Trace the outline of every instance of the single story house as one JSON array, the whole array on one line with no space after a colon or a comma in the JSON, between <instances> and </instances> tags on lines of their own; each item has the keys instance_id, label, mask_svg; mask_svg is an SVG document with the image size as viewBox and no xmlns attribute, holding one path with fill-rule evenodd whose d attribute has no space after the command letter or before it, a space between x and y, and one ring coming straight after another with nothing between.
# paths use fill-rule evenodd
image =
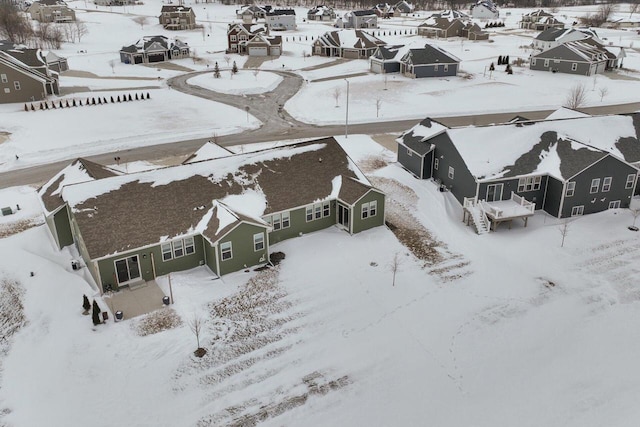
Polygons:
<instances>
[{"instance_id":1,"label":"single story house","mask_svg":"<svg viewBox=\"0 0 640 427\"><path fill-rule=\"evenodd\" d=\"M312 45L312 54L322 56L351 58L352 59L365 59L370 57L376 50L380 46L387 45L385 42L372 35L361 30L335 30L326 33L315 40Z\"/></svg>"},{"instance_id":2,"label":"single story house","mask_svg":"<svg viewBox=\"0 0 640 427\"><path fill-rule=\"evenodd\" d=\"M325 138L256 152L239 154L148 171L109 177L61 187L61 193L68 215L72 239L88 270L101 291L134 285L173 272L205 265L214 273L219 276L268 262L272 245L284 240L331 227L337 227L352 235L385 224L385 194L372 186L334 138ZM51 182L45 186L44 194L50 194L48 187L57 187Z\"/></svg>"},{"instance_id":3,"label":"single story house","mask_svg":"<svg viewBox=\"0 0 640 427\"><path fill-rule=\"evenodd\" d=\"M471 5L470 12L471 17L478 19L499 19L499 12L496 5L490 0L478 0L473 4Z\"/></svg>"},{"instance_id":4,"label":"single story house","mask_svg":"<svg viewBox=\"0 0 640 427\"><path fill-rule=\"evenodd\" d=\"M265 23L269 31L289 31L296 30L297 27L295 10L291 9L273 9L266 13Z\"/></svg>"},{"instance_id":5,"label":"single story house","mask_svg":"<svg viewBox=\"0 0 640 427\"><path fill-rule=\"evenodd\" d=\"M39 0L32 3L27 10L31 17L31 19L41 22L51 22L58 23L71 22L76 20L76 15L74 10L68 7L64 1L60 0Z\"/></svg>"},{"instance_id":6,"label":"single story house","mask_svg":"<svg viewBox=\"0 0 640 427\"><path fill-rule=\"evenodd\" d=\"M48 68L45 58L39 49L29 49L21 47L0 49L0 103L32 102L45 99L49 95L59 95L58 73Z\"/></svg>"},{"instance_id":7,"label":"single story house","mask_svg":"<svg viewBox=\"0 0 640 427\"><path fill-rule=\"evenodd\" d=\"M466 208L478 207L498 221L509 216L509 203L530 208L530 212L518 216L527 217L536 209L542 209L552 216L562 218L598 212L608 209L627 208L635 192L640 160L640 144L636 136L640 134L640 114L634 115L571 117L553 120L518 122L490 126L450 128L427 118L398 138L398 162L418 178L434 180L441 185L441 190L448 191Z\"/></svg>"},{"instance_id":8,"label":"single story house","mask_svg":"<svg viewBox=\"0 0 640 427\"><path fill-rule=\"evenodd\" d=\"M241 22L249 24L258 20L259 19L265 19L267 12L271 10L271 6L245 5L236 10L236 17L243 20Z\"/></svg>"},{"instance_id":9,"label":"single story house","mask_svg":"<svg viewBox=\"0 0 640 427\"><path fill-rule=\"evenodd\" d=\"M308 10L307 15L307 21L314 21L331 22L335 21L337 16L333 8L333 7L325 5L319 5Z\"/></svg>"},{"instance_id":10,"label":"single story house","mask_svg":"<svg viewBox=\"0 0 640 427\"><path fill-rule=\"evenodd\" d=\"M437 46L433 46L429 44L425 44L423 48L415 49L409 49L400 60L400 71L403 75L414 78L456 76L459 68L460 59L449 53Z\"/></svg>"},{"instance_id":11,"label":"single story house","mask_svg":"<svg viewBox=\"0 0 640 427\"><path fill-rule=\"evenodd\" d=\"M136 64L162 62L174 59L188 58L190 55L190 49L188 44L177 39L172 42L165 36L146 36L131 45L123 47L120 51L120 58L122 63L129 64Z\"/></svg>"},{"instance_id":12,"label":"single story house","mask_svg":"<svg viewBox=\"0 0 640 427\"><path fill-rule=\"evenodd\" d=\"M63 73L69 69L67 58L58 56L58 55L51 51L44 54L44 59L49 69L58 73Z\"/></svg>"},{"instance_id":13,"label":"single story house","mask_svg":"<svg viewBox=\"0 0 640 427\"><path fill-rule=\"evenodd\" d=\"M370 70L375 73L379 73L383 74L388 73L400 73L400 60L408 49L403 45L384 45L378 47L370 57Z\"/></svg>"},{"instance_id":14,"label":"single story house","mask_svg":"<svg viewBox=\"0 0 640 427\"><path fill-rule=\"evenodd\" d=\"M532 54L530 58L530 69L533 70L557 72L590 76L611 69L618 67L624 56L624 50L622 49L616 54L591 39L568 42L536 54Z\"/></svg>"},{"instance_id":15,"label":"single story house","mask_svg":"<svg viewBox=\"0 0 640 427\"><path fill-rule=\"evenodd\" d=\"M603 44L595 31L587 28L577 28L579 29L570 28L566 29L562 28L551 28L541 32L541 33L536 36L533 42L533 47L540 50L545 50L550 49L564 43L572 41L578 41L592 38L601 44Z\"/></svg>"},{"instance_id":16,"label":"single story house","mask_svg":"<svg viewBox=\"0 0 640 427\"><path fill-rule=\"evenodd\" d=\"M406 1L407 0L401 0L398 2L393 6L395 11L395 16L405 16L414 12L414 6Z\"/></svg>"},{"instance_id":17,"label":"single story house","mask_svg":"<svg viewBox=\"0 0 640 427\"><path fill-rule=\"evenodd\" d=\"M196 17L195 13L191 7L177 5L163 5L161 9L161 13L159 17L159 22L165 29L172 30L190 30L196 28Z\"/></svg>"}]
</instances>

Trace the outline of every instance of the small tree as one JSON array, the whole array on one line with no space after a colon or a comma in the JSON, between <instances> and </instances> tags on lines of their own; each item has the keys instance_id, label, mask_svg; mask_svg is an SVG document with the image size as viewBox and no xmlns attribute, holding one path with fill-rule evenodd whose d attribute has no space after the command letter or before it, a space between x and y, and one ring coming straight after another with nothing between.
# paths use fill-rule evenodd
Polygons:
<instances>
[{"instance_id":1,"label":"small tree","mask_svg":"<svg viewBox=\"0 0 640 427\"><path fill-rule=\"evenodd\" d=\"M112 59L107 62L112 70L112 74L115 74L115 66L117 62L115 59Z\"/></svg>"},{"instance_id":2,"label":"small tree","mask_svg":"<svg viewBox=\"0 0 640 427\"><path fill-rule=\"evenodd\" d=\"M259 68L255 68L253 71L253 75L254 75L256 81L257 81L259 73L260 73L260 69Z\"/></svg>"},{"instance_id":3,"label":"small tree","mask_svg":"<svg viewBox=\"0 0 640 427\"><path fill-rule=\"evenodd\" d=\"M335 106L336 108L339 106L338 104L341 93L341 91L339 87L336 87L333 92L333 96L335 100L336 104Z\"/></svg>"},{"instance_id":4,"label":"small tree","mask_svg":"<svg viewBox=\"0 0 640 427\"><path fill-rule=\"evenodd\" d=\"M231 70L233 74L239 73L238 72L238 68L235 61L233 61L232 69Z\"/></svg>"},{"instance_id":5,"label":"small tree","mask_svg":"<svg viewBox=\"0 0 640 427\"><path fill-rule=\"evenodd\" d=\"M601 98L601 102L602 102L604 97L608 94L608 89L606 86L603 86L599 87L599 93Z\"/></svg>"},{"instance_id":6,"label":"small tree","mask_svg":"<svg viewBox=\"0 0 640 427\"><path fill-rule=\"evenodd\" d=\"M188 324L192 332L195 336L197 341L197 348L194 354L198 357L202 357L206 354L206 350L200 346L200 336L202 331L203 325L203 320L201 316L194 312L193 317L189 320Z\"/></svg>"},{"instance_id":7,"label":"small tree","mask_svg":"<svg viewBox=\"0 0 640 427\"><path fill-rule=\"evenodd\" d=\"M89 31L87 27L83 22L79 21L76 20L74 24L73 24L75 28L75 36L76 36L79 43L80 43L84 35L88 34Z\"/></svg>"},{"instance_id":8,"label":"small tree","mask_svg":"<svg viewBox=\"0 0 640 427\"><path fill-rule=\"evenodd\" d=\"M379 97L375 99L376 115L377 119L379 116L379 112L381 107L382 101Z\"/></svg>"},{"instance_id":9,"label":"small tree","mask_svg":"<svg viewBox=\"0 0 640 427\"><path fill-rule=\"evenodd\" d=\"M215 62L214 71L213 69L213 74L214 78L220 78L221 74L220 73L220 69L218 63L219 62Z\"/></svg>"},{"instance_id":10,"label":"small tree","mask_svg":"<svg viewBox=\"0 0 640 427\"><path fill-rule=\"evenodd\" d=\"M227 55L226 54L223 58L223 59L226 63L227 66L229 66L231 59L231 57Z\"/></svg>"},{"instance_id":11,"label":"small tree","mask_svg":"<svg viewBox=\"0 0 640 427\"><path fill-rule=\"evenodd\" d=\"M93 307L92 320L94 325L97 325L101 323L100 314L101 316L101 311L96 301L94 299L93 303Z\"/></svg>"},{"instance_id":12,"label":"small tree","mask_svg":"<svg viewBox=\"0 0 640 427\"><path fill-rule=\"evenodd\" d=\"M571 109L577 109L581 107L586 101L587 95L587 91L584 84L580 83L577 83L570 89L567 95L564 106Z\"/></svg>"},{"instance_id":13,"label":"small tree","mask_svg":"<svg viewBox=\"0 0 640 427\"><path fill-rule=\"evenodd\" d=\"M87 296L85 295L83 295L83 307L84 311L83 313L84 315L88 315L91 308L91 305Z\"/></svg>"},{"instance_id":14,"label":"small tree","mask_svg":"<svg viewBox=\"0 0 640 427\"><path fill-rule=\"evenodd\" d=\"M564 245L565 239L569 232L570 227L569 226L569 221L567 220L566 219L560 227L559 226L559 231L562 237L561 243L561 247L565 246Z\"/></svg>"},{"instance_id":15,"label":"small tree","mask_svg":"<svg viewBox=\"0 0 640 427\"><path fill-rule=\"evenodd\" d=\"M402 260L400 257L399 253L395 252L394 256L389 265L389 269L392 273L392 286L395 286L396 276L396 275L400 270L400 265L402 264Z\"/></svg>"},{"instance_id":16,"label":"small tree","mask_svg":"<svg viewBox=\"0 0 640 427\"><path fill-rule=\"evenodd\" d=\"M141 29L144 29L144 25L148 23L148 17L144 16L138 16L134 18L133 17L133 21L141 26Z\"/></svg>"},{"instance_id":17,"label":"small tree","mask_svg":"<svg viewBox=\"0 0 640 427\"><path fill-rule=\"evenodd\" d=\"M632 214L633 220L632 226L635 230L636 219L637 221L638 216L640 216L640 208L630 208L630 210Z\"/></svg>"}]
</instances>

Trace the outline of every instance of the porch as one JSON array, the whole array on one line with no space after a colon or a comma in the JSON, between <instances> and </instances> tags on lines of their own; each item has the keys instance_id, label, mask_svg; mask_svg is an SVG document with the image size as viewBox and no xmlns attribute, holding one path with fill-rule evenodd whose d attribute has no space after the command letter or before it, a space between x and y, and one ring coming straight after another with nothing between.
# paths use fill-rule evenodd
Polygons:
<instances>
[{"instance_id":1,"label":"porch","mask_svg":"<svg viewBox=\"0 0 640 427\"><path fill-rule=\"evenodd\" d=\"M153 279L139 284L133 287L121 287L119 291L110 293L104 293L103 298L111 312L112 320L118 310L123 312L123 319L129 319L152 312L164 306L163 302L164 292Z\"/></svg>"},{"instance_id":2,"label":"porch","mask_svg":"<svg viewBox=\"0 0 640 427\"><path fill-rule=\"evenodd\" d=\"M464 198L463 207L463 220L468 226L473 223L479 235L496 229L501 223L507 222L510 230L514 219L523 219L525 228L528 223L528 218L535 214L535 203L529 201L511 191L511 199L488 202L485 200L478 201L477 198Z\"/></svg>"}]
</instances>

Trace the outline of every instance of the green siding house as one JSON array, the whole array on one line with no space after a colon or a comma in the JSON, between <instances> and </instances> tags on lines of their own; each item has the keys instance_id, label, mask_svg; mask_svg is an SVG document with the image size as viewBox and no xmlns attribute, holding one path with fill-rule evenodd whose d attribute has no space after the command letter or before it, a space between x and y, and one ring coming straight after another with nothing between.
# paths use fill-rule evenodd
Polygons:
<instances>
[{"instance_id":1,"label":"green siding house","mask_svg":"<svg viewBox=\"0 0 640 427\"><path fill-rule=\"evenodd\" d=\"M385 195L373 187L334 138L325 138L266 150L190 162L177 166L130 174L121 174L85 160L77 160L42 187L40 193L50 230L60 248L73 242L102 292L136 284L173 272L205 265L218 276L269 262L270 246L286 239L334 226L353 234L384 224Z\"/></svg>"}]
</instances>

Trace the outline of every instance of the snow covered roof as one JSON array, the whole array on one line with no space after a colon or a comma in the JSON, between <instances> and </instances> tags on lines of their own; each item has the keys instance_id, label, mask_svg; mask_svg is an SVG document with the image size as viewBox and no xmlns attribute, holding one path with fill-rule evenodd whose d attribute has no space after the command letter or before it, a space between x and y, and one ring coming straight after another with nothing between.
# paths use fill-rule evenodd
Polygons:
<instances>
[{"instance_id":1,"label":"snow covered roof","mask_svg":"<svg viewBox=\"0 0 640 427\"><path fill-rule=\"evenodd\" d=\"M555 111L545 118L545 120L563 119L567 118L571 118L590 117L590 115L585 113L568 108L562 107Z\"/></svg>"},{"instance_id":2,"label":"snow covered roof","mask_svg":"<svg viewBox=\"0 0 640 427\"><path fill-rule=\"evenodd\" d=\"M586 62L605 60L607 57L611 56L615 57L615 55L607 50L607 49L591 39L586 39L584 40L567 42L546 50L535 55L532 57L541 58L585 61Z\"/></svg>"},{"instance_id":3,"label":"snow covered roof","mask_svg":"<svg viewBox=\"0 0 640 427\"><path fill-rule=\"evenodd\" d=\"M415 65L442 64L460 63L460 59L439 47L428 44L425 44L423 48L411 49L405 55L402 59L403 62L410 59L411 63Z\"/></svg>"},{"instance_id":4,"label":"snow covered roof","mask_svg":"<svg viewBox=\"0 0 640 427\"><path fill-rule=\"evenodd\" d=\"M610 116L580 117L552 120L481 127L466 127L447 130L447 134L465 161L471 173L479 179L487 179L535 174L549 174L561 180L569 179L578 172L602 157L610 154L629 163L640 162L640 145L638 138L640 127L640 116L636 114L631 116L615 115Z\"/></svg>"},{"instance_id":5,"label":"snow covered roof","mask_svg":"<svg viewBox=\"0 0 640 427\"><path fill-rule=\"evenodd\" d=\"M63 198L69 205L83 236L86 247L92 259L151 245L176 237L204 233L210 226L215 201L224 203L236 216L243 215L249 218L259 218L264 215L288 210L337 197L341 192L341 183L351 178L370 188L369 182L336 141L331 137L277 148L120 176L68 186L63 189Z\"/></svg>"},{"instance_id":6,"label":"snow covered roof","mask_svg":"<svg viewBox=\"0 0 640 427\"><path fill-rule=\"evenodd\" d=\"M476 3L471 6L472 11L475 7L478 7L480 6L484 7L492 12L497 12L497 8L495 4L490 0L478 0Z\"/></svg>"},{"instance_id":7,"label":"snow covered roof","mask_svg":"<svg viewBox=\"0 0 640 427\"><path fill-rule=\"evenodd\" d=\"M431 144L427 141L439 134L445 132L448 128L436 121L429 118L425 118L421 122L402 134L396 141L401 144L409 148L413 151L421 155L425 154L431 150Z\"/></svg>"},{"instance_id":8,"label":"snow covered roof","mask_svg":"<svg viewBox=\"0 0 640 427\"><path fill-rule=\"evenodd\" d=\"M183 164L192 163L200 161L210 160L228 156L233 155L230 151L214 142L208 141L184 161L183 160Z\"/></svg>"},{"instance_id":9,"label":"snow covered roof","mask_svg":"<svg viewBox=\"0 0 640 427\"><path fill-rule=\"evenodd\" d=\"M365 49L374 48L381 45L385 45L387 43L369 33L359 30L352 30L335 30L326 33L318 39L319 43L333 47L350 48Z\"/></svg>"}]
</instances>

